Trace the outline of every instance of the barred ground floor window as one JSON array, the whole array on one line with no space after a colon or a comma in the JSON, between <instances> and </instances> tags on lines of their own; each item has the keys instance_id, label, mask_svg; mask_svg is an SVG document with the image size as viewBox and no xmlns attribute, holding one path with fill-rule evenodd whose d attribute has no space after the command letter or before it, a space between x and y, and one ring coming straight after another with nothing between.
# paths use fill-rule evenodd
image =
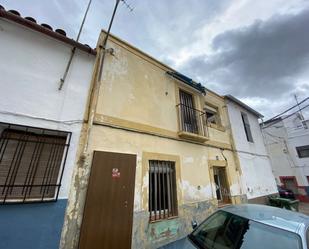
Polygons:
<instances>
[{"instance_id":1,"label":"barred ground floor window","mask_svg":"<svg viewBox=\"0 0 309 249\"><path fill-rule=\"evenodd\" d=\"M149 206L150 220L153 221L164 219L166 219L170 217L174 217L178 215L177 198L176 177L175 166L175 162L169 161L150 160L149 163Z\"/></svg>"},{"instance_id":2,"label":"barred ground floor window","mask_svg":"<svg viewBox=\"0 0 309 249\"><path fill-rule=\"evenodd\" d=\"M58 131L4 123L0 123L0 203L25 202L56 201L58 197L67 154L71 136L71 132Z\"/></svg>"}]
</instances>

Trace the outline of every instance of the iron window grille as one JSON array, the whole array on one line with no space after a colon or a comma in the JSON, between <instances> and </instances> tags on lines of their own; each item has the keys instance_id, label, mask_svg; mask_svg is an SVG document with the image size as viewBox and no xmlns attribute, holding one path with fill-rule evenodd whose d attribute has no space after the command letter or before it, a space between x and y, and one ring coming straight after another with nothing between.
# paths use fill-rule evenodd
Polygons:
<instances>
[{"instance_id":1,"label":"iron window grille","mask_svg":"<svg viewBox=\"0 0 309 249\"><path fill-rule=\"evenodd\" d=\"M177 109L178 109L179 119L179 127L181 131L197 134L203 136L207 136L206 131L204 126L205 120L205 112L198 110L194 108L194 100L192 95L188 93L181 90L179 90L180 102L180 103L176 105Z\"/></svg>"},{"instance_id":2,"label":"iron window grille","mask_svg":"<svg viewBox=\"0 0 309 249\"><path fill-rule=\"evenodd\" d=\"M250 125L247 114L243 113L241 113L242 120L243 122L244 128L246 135L247 141L252 142L254 142L253 139L251 131Z\"/></svg>"},{"instance_id":3,"label":"iron window grille","mask_svg":"<svg viewBox=\"0 0 309 249\"><path fill-rule=\"evenodd\" d=\"M71 133L67 132L5 123L0 123L0 203L4 204L17 203L42 202L57 201L59 193L71 137Z\"/></svg>"},{"instance_id":4,"label":"iron window grille","mask_svg":"<svg viewBox=\"0 0 309 249\"><path fill-rule=\"evenodd\" d=\"M166 161L150 160L149 163L149 205L150 221L155 221L168 218L177 216L178 214L177 200L176 181L175 166L175 162L170 161Z\"/></svg>"},{"instance_id":5,"label":"iron window grille","mask_svg":"<svg viewBox=\"0 0 309 249\"><path fill-rule=\"evenodd\" d=\"M306 146L302 146L296 147L297 153L300 159L301 158L305 158L309 157L309 145L304 145Z\"/></svg>"}]
</instances>

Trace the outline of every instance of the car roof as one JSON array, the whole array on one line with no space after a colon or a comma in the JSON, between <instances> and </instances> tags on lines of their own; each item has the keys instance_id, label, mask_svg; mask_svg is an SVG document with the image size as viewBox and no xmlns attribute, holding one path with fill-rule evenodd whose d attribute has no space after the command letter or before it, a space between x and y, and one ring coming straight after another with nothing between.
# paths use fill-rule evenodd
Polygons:
<instances>
[{"instance_id":1,"label":"car roof","mask_svg":"<svg viewBox=\"0 0 309 249\"><path fill-rule=\"evenodd\" d=\"M309 216L296 212L274 207L264 205L250 204L243 204L241 205L233 205L227 206L221 209L219 209L251 220L252 220L272 226L293 232L297 232L302 226L302 229L306 228L309 224Z\"/></svg>"}]
</instances>

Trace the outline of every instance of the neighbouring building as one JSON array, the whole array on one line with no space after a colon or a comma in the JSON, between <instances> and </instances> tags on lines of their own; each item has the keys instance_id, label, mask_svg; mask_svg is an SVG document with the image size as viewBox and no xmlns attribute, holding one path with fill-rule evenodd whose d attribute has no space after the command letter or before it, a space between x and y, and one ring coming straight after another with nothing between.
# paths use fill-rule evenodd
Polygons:
<instances>
[{"instance_id":1,"label":"neighbouring building","mask_svg":"<svg viewBox=\"0 0 309 249\"><path fill-rule=\"evenodd\" d=\"M98 58L95 66L90 105L85 118L89 121L83 128L80 143L80 154L71 188L61 242L61 248L155 248L181 238L191 231L191 222L195 220L199 222L205 218L219 206L231 203L241 203L246 201L246 191L242 190L239 164L233 146L224 98L207 89L127 43L111 35L107 44L103 67L103 74L101 82L99 78L101 52L96 53ZM96 51L101 51L105 33L102 31Z\"/></svg>"},{"instance_id":2,"label":"neighbouring building","mask_svg":"<svg viewBox=\"0 0 309 249\"><path fill-rule=\"evenodd\" d=\"M261 114L231 95L226 95L225 98L230 122L230 126L241 169L241 175L242 187L247 197L249 203L267 203L267 196L272 195L276 195L278 192L275 179L272 171L271 162L265 146L259 123L259 119L264 117Z\"/></svg>"},{"instance_id":3,"label":"neighbouring building","mask_svg":"<svg viewBox=\"0 0 309 249\"><path fill-rule=\"evenodd\" d=\"M68 196L83 120L95 59L95 50L66 37L63 30L53 31L51 27L46 24L38 25L36 20L30 17L23 18L17 11L7 11L0 6L0 144L0 248L7 249L52 249L59 248L60 239ZM73 47L77 48L66 78L61 90L58 89L69 60Z\"/></svg>"},{"instance_id":4,"label":"neighbouring building","mask_svg":"<svg viewBox=\"0 0 309 249\"><path fill-rule=\"evenodd\" d=\"M271 160L274 174L276 178L278 185L282 185L287 188L293 191L301 201L309 202L309 124L309 120L304 118L300 112L297 112L292 115L285 115L265 122L262 125L263 132L266 144Z\"/></svg>"}]
</instances>

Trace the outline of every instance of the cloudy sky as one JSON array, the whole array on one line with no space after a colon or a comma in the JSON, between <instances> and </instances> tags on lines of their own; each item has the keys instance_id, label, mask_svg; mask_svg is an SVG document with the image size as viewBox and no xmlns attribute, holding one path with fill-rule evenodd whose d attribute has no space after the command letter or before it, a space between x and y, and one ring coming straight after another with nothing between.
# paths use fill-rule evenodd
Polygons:
<instances>
[{"instance_id":1,"label":"cloudy sky","mask_svg":"<svg viewBox=\"0 0 309 249\"><path fill-rule=\"evenodd\" d=\"M168 0L126 0L135 9L131 13L124 5L120 4L112 31L116 35L195 80L200 82L210 89L222 94L232 94L269 118L295 104L294 93L301 100L309 96L309 0ZM25 1L15 0L0 0L0 4L7 9L16 9L24 16L33 16L40 23L46 22L55 28L64 28L70 37L76 37L88 0L29 0ZM94 46L101 28L107 28L115 0L92 0L92 5L81 38L81 42Z\"/></svg>"}]
</instances>

